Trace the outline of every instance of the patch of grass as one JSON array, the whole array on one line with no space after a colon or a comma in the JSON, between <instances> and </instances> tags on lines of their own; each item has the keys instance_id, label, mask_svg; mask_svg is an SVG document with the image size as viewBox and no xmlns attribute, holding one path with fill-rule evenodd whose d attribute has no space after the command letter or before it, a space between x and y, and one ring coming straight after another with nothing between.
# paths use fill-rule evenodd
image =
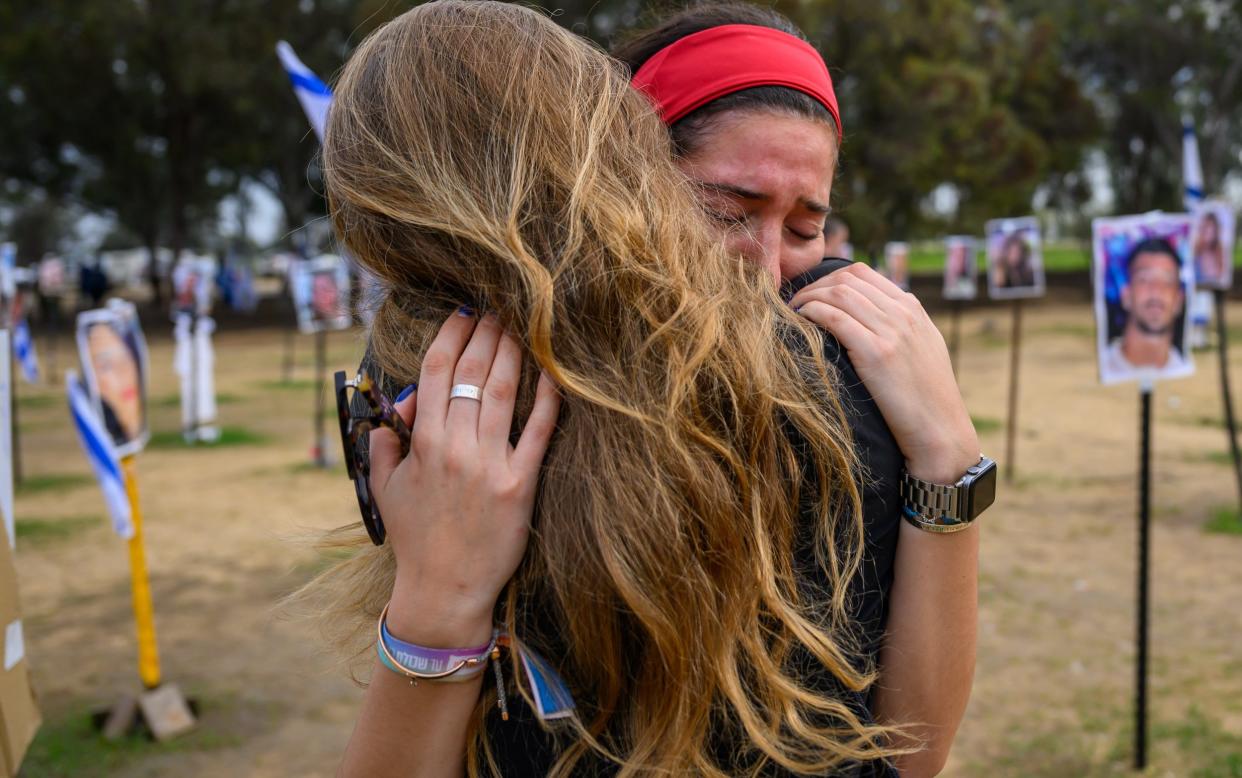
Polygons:
<instances>
[{"instance_id":1,"label":"patch of grass","mask_svg":"<svg viewBox=\"0 0 1242 778\"><path fill-rule=\"evenodd\" d=\"M267 436L244 427L226 426L221 429L220 438L213 443L201 442L189 444L183 439L181 431L166 430L153 433L147 445L147 449L169 449L214 448L232 446L261 445L269 441Z\"/></svg>"},{"instance_id":2,"label":"patch of grass","mask_svg":"<svg viewBox=\"0 0 1242 778\"><path fill-rule=\"evenodd\" d=\"M1198 757L1191 761L1197 767L1188 774L1194 778L1242 778L1242 737L1228 733L1194 706L1191 707L1183 718L1175 722L1157 722L1153 727L1154 739L1170 739L1176 742L1183 755Z\"/></svg>"},{"instance_id":3,"label":"patch of grass","mask_svg":"<svg viewBox=\"0 0 1242 778\"><path fill-rule=\"evenodd\" d=\"M19 409L40 409L65 404L67 405L67 401L63 395L59 394L36 394L38 395L22 394L18 392L17 402Z\"/></svg>"},{"instance_id":4,"label":"patch of grass","mask_svg":"<svg viewBox=\"0 0 1242 778\"><path fill-rule=\"evenodd\" d=\"M996 431L1002 428L1002 423L1000 420L988 417L982 417L972 416L971 419L976 431L980 435Z\"/></svg>"},{"instance_id":5,"label":"patch of grass","mask_svg":"<svg viewBox=\"0 0 1242 778\"><path fill-rule=\"evenodd\" d=\"M25 476L15 490L17 495L29 495L74 488L90 484L93 480L91 476L84 474L60 473Z\"/></svg>"},{"instance_id":6,"label":"patch of grass","mask_svg":"<svg viewBox=\"0 0 1242 778\"><path fill-rule=\"evenodd\" d=\"M1095 326L1088 324L1079 324L1063 322L1043 327L1033 331L1029 334L1036 335L1059 335L1083 338L1094 338L1096 334Z\"/></svg>"},{"instance_id":7,"label":"patch of grass","mask_svg":"<svg viewBox=\"0 0 1242 778\"><path fill-rule=\"evenodd\" d=\"M322 384L318 381L311 379L289 379L291 380L267 381L260 382L256 385L261 389L284 391L311 391L322 386L325 387L329 386L329 381L325 380Z\"/></svg>"},{"instance_id":8,"label":"patch of grass","mask_svg":"<svg viewBox=\"0 0 1242 778\"><path fill-rule=\"evenodd\" d=\"M17 518L15 524L15 533L18 540L27 542L33 545L43 545L67 539L85 530L106 524L103 518L95 516L70 516L59 518Z\"/></svg>"},{"instance_id":9,"label":"patch of grass","mask_svg":"<svg viewBox=\"0 0 1242 778\"><path fill-rule=\"evenodd\" d=\"M1087 271L1091 265L1090 247L1086 245L1062 244L1044 245L1043 250L1045 269L1049 271ZM943 273L944 256L943 244L936 242L927 242L912 246L910 257L911 273L922 275L937 275ZM985 259L980 251L979 260L979 279L984 282Z\"/></svg>"},{"instance_id":10,"label":"patch of grass","mask_svg":"<svg viewBox=\"0 0 1242 778\"><path fill-rule=\"evenodd\" d=\"M337 476L345 471L344 462L338 458L333 461L331 461L327 467L323 467L312 461L301 461L288 466L287 471L292 474L315 473L323 473Z\"/></svg>"},{"instance_id":11,"label":"patch of grass","mask_svg":"<svg viewBox=\"0 0 1242 778\"><path fill-rule=\"evenodd\" d=\"M154 399L151 403L152 407L167 408L180 408L181 404L181 399L180 394L170 394ZM228 393L219 393L216 397L216 405L223 405L233 404L239 402L241 398L237 395Z\"/></svg>"},{"instance_id":12,"label":"patch of grass","mask_svg":"<svg viewBox=\"0 0 1242 778\"><path fill-rule=\"evenodd\" d=\"M1227 451L1212 451L1206 453L1201 456L1201 460L1215 464L1229 466L1233 466L1233 458L1231 452Z\"/></svg>"},{"instance_id":13,"label":"patch of grass","mask_svg":"<svg viewBox=\"0 0 1242 778\"><path fill-rule=\"evenodd\" d=\"M21 773L24 778L90 778L122 774L126 768L147 757L170 753L211 750L235 747L241 743L240 737L203 728L194 730L178 738L160 744L139 734L108 742L95 730L88 713L79 713L44 723L31 744L23 763Z\"/></svg>"},{"instance_id":14,"label":"patch of grass","mask_svg":"<svg viewBox=\"0 0 1242 778\"><path fill-rule=\"evenodd\" d=\"M1204 527L1205 531L1214 533L1238 535L1242 535L1242 517L1236 508L1220 508L1214 511L1213 517Z\"/></svg>"}]
</instances>

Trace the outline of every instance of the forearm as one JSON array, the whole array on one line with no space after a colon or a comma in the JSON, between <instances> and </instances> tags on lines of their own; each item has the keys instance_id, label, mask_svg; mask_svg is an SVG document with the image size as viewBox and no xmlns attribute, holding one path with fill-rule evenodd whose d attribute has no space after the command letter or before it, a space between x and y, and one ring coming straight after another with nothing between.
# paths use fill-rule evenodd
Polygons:
<instances>
[{"instance_id":1,"label":"forearm","mask_svg":"<svg viewBox=\"0 0 1242 778\"><path fill-rule=\"evenodd\" d=\"M880 674L873 700L875 715L881 722L904 725L922 750L898 760L897 765L903 776L918 778L937 774L944 766L968 701L974 672L976 646L978 527L951 534L927 533L903 522L900 530L886 639L880 655Z\"/></svg>"},{"instance_id":2,"label":"forearm","mask_svg":"<svg viewBox=\"0 0 1242 778\"><path fill-rule=\"evenodd\" d=\"M439 778L462 776L465 771L466 735L469 722L479 696L482 678L455 684L420 682L414 687L404 678L382 666L377 660L358 720L349 742L338 774L344 778L381 778L388 776Z\"/></svg>"},{"instance_id":3,"label":"forearm","mask_svg":"<svg viewBox=\"0 0 1242 778\"><path fill-rule=\"evenodd\" d=\"M486 671L474 680L458 683L419 681L416 685L383 665L377 658L355 729L348 744L339 774L345 778L366 778L390 776L436 778L461 776L465 773L466 735L485 678L491 677ZM394 636L419 645L440 646L467 646L484 644L491 632L489 612L470 613L454 607L443 609L444 597L418 598L420 589L398 583L389 607L387 624Z\"/></svg>"}]
</instances>

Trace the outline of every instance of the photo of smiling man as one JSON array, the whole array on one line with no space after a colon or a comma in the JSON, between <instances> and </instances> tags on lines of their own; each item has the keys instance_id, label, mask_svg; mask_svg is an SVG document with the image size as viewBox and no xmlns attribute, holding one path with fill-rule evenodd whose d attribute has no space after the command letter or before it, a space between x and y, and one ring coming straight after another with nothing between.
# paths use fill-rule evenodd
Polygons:
<instances>
[{"instance_id":1,"label":"photo of smiling man","mask_svg":"<svg viewBox=\"0 0 1242 778\"><path fill-rule=\"evenodd\" d=\"M1095 240L1097 325L1099 332L1099 362L1101 381L1106 384L1137 379L1177 378L1193 374L1194 366L1185 347L1187 325L1186 302L1193 289L1193 271L1189 260L1191 220L1185 215L1152 214L1143 216L1096 220L1093 225Z\"/></svg>"}]
</instances>

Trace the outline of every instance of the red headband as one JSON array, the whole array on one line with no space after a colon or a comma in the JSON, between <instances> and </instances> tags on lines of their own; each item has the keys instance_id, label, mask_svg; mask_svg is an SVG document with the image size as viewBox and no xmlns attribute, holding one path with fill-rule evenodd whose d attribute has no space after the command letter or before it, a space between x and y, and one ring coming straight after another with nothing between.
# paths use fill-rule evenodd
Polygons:
<instances>
[{"instance_id":1,"label":"red headband","mask_svg":"<svg viewBox=\"0 0 1242 778\"><path fill-rule=\"evenodd\" d=\"M832 80L823 59L811 45L793 35L764 26L734 24L714 27L685 37L657 52L634 75L631 84L652 99L666 125L671 125L694 110L714 100L745 89L761 86L783 86L805 93L824 105L832 116L840 137L842 128Z\"/></svg>"}]
</instances>

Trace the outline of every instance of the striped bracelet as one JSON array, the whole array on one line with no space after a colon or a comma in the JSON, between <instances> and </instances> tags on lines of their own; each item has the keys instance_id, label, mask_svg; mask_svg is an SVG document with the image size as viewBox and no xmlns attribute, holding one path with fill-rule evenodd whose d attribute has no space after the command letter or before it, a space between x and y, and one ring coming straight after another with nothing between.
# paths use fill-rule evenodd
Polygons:
<instances>
[{"instance_id":1,"label":"striped bracelet","mask_svg":"<svg viewBox=\"0 0 1242 778\"><path fill-rule=\"evenodd\" d=\"M402 641L392 636L385 625L389 605L385 606L378 620L377 653L382 664L389 670L407 678L414 687L421 681L444 683L465 683L485 673L488 659L492 660L497 686L498 703L504 720L509 719L499 658L500 654L501 632L495 628L488 644L476 648L460 649L436 649L424 647Z\"/></svg>"}]
</instances>

